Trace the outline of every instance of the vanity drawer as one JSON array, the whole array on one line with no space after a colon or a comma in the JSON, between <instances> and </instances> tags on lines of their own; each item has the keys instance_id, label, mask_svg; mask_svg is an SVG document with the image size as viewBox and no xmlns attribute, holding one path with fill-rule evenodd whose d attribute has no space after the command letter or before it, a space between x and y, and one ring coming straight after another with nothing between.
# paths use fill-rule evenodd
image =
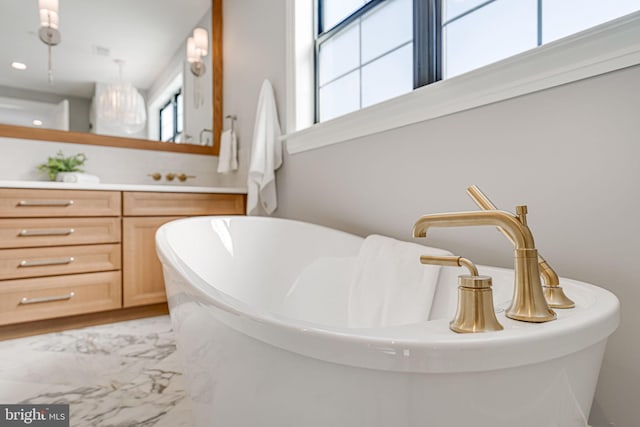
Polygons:
<instances>
[{"instance_id":1,"label":"vanity drawer","mask_svg":"<svg viewBox=\"0 0 640 427\"><path fill-rule=\"evenodd\" d=\"M42 248L14 249L6 249L0 250L0 280L35 277L117 270L121 268L121 248L119 244L108 244L104 245L73 246Z\"/></svg>"},{"instance_id":2,"label":"vanity drawer","mask_svg":"<svg viewBox=\"0 0 640 427\"><path fill-rule=\"evenodd\" d=\"M120 216L121 202L120 192L114 191L59 190L25 189L0 189L0 217L57 217L80 216Z\"/></svg>"},{"instance_id":3,"label":"vanity drawer","mask_svg":"<svg viewBox=\"0 0 640 427\"><path fill-rule=\"evenodd\" d=\"M178 216L201 215L235 215L244 214L245 209L244 202L245 195L239 194L219 194L197 193L171 193L149 192L123 192L123 215L128 216Z\"/></svg>"},{"instance_id":4,"label":"vanity drawer","mask_svg":"<svg viewBox=\"0 0 640 427\"><path fill-rule=\"evenodd\" d=\"M110 272L91 273L43 278L11 280L0 282L0 325L4 325L29 321L73 315L108 310L121 307L121 278L120 271Z\"/></svg>"},{"instance_id":5,"label":"vanity drawer","mask_svg":"<svg viewBox=\"0 0 640 427\"><path fill-rule=\"evenodd\" d=\"M0 248L13 248L70 245L101 243L119 243L121 238L121 218L56 218L54 219L0 219Z\"/></svg>"}]
</instances>

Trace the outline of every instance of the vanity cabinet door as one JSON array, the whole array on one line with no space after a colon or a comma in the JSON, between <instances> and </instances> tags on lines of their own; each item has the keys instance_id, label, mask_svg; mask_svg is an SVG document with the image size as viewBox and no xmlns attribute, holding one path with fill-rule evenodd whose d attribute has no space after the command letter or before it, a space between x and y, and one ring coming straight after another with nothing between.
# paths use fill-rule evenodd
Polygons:
<instances>
[{"instance_id":1,"label":"vanity cabinet door","mask_svg":"<svg viewBox=\"0 0 640 427\"><path fill-rule=\"evenodd\" d=\"M155 233L160 226L179 217L131 217L123 219L123 307L129 307L166 302L166 297L161 263L156 255L155 238Z\"/></svg>"},{"instance_id":2,"label":"vanity cabinet door","mask_svg":"<svg viewBox=\"0 0 640 427\"><path fill-rule=\"evenodd\" d=\"M123 268L123 306L127 307L147 305L166 302L166 298L162 266L156 254L155 233L160 226L170 221L184 217L199 215L243 215L245 210L246 198L245 194L176 193L150 192L123 192Z\"/></svg>"}]
</instances>

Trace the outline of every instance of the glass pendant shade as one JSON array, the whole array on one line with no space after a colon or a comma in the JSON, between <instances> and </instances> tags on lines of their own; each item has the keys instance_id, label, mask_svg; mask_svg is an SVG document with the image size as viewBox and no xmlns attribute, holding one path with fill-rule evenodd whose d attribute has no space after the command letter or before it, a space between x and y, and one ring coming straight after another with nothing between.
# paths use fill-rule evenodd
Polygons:
<instances>
[{"instance_id":1,"label":"glass pendant shade","mask_svg":"<svg viewBox=\"0 0 640 427\"><path fill-rule=\"evenodd\" d=\"M117 130L120 130L128 134L135 134L145 129L147 116L144 99L132 84L123 82L117 82L106 86L105 90L99 95L97 106L97 114L102 123L107 127Z\"/></svg>"},{"instance_id":2,"label":"glass pendant shade","mask_svg":"<svg viewBox=\"0 0 640 427\"><path fill-rule=\"evenodd\" d=\"M105 85L97 94L96 113L97 118L104 127L115 132L123 132L129 135L132 135L145 130L147 117L146 112L145 100L135 87L130 83L123 81L122 74L122 67L124 63L122 60L115 60L120 69L120 77L118 82Z\"/></svg>"}]
</instances>

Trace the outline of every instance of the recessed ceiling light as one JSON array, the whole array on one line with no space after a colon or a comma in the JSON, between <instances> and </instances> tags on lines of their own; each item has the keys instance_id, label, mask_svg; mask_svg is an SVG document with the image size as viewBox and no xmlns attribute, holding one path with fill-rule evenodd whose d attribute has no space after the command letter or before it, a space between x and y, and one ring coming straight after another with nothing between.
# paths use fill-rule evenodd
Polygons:
<instances>
[{"instance_id":1,"label":"recessed ceiling light","mask_svg":"<svg viewBox=\"0 0 640 427\"><path fill-rule=\"evenodd\" d=\"M26 64L19 62L12 62L11 65L11 67L17 70L26 70L27 67Z\"/></svg>"},{"instance_id":2,"label":"recessed ceiling light","mask_svg":"<svg viewBox=\"0 0 640 427\"><path fill-rule=\"evenodd\" d=\"M34 126L40 126L44 123L40 120L36 119L34 119L32 123L33 123Z\"/></svg>"}]
</instances>

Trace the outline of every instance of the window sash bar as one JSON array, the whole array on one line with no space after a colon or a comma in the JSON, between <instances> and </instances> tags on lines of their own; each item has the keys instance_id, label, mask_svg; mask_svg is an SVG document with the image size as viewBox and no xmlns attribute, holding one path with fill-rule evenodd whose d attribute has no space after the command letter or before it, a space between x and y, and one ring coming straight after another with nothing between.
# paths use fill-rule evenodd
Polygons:
<instances>
[{"instance_id":1,"label":"window sash bar","mask_svg":"<svg viewBox=\"0 0 640 427\"><path fill-rule=\"evenodd\" d=\"M414 20L414 89L442 79L442 17L442 0L414 0L413 18Z\"/></svg>"},{"instance_id":2,"label":"window sash bar","mask_svg":"<svg viewBox=\"0 0 640 427\"><path fill-rule=\"evenodd\" d=\"M177 101L178 93L176 93L172 98L172 102L173 122L173 135L171 139L172 142L175 142L177 135Z\"/></svg>"},{"instance_id":3,"label":"window sash bar","mask_svg":"<svg viewBox=\"0 0 640 427\"><path fill-rule=\"evenodd\" d=\"M542 15L543 9L542 0L537 0L537 46L541 46L543 43L542 36L543 26L542 19Z\"/></svg>"}]
</instances>

